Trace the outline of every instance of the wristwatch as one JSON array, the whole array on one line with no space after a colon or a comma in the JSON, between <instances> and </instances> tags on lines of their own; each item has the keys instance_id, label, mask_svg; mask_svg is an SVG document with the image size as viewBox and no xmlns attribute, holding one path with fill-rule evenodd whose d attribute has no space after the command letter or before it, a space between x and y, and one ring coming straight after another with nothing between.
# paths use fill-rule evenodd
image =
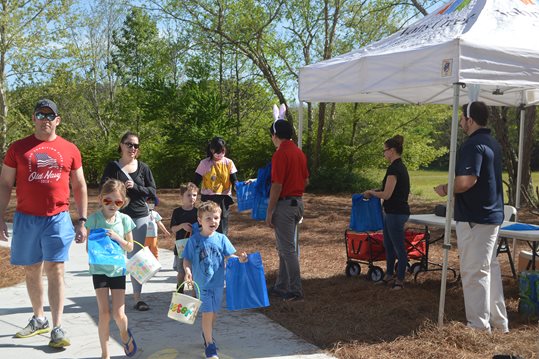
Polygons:
<instances>
[{"instance_id":1,"label":"wristwatch","mask_svg":"<svg viewBox=\"0 0 539 359\"><path fill-rule=\"evenodd\" d=\"M87 218L83 217L80 217L78 220L79 223L86 222L87 222Z\"/></svg>"}]
</instances>

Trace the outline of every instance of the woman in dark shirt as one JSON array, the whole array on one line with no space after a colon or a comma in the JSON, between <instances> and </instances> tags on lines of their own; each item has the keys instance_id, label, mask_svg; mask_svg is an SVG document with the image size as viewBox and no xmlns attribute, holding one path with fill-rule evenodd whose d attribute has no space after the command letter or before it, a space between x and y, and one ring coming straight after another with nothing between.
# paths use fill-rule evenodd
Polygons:
<instances>
[{"instance_id":1,"label":"woman in dark shirt","mask_svg":"<svg viewBox=\"0 0 539 359\"><path fill-rule=\"evenodd\" d=\"M121 156L119 160L112 161L107 164L101 179L101 185L109 178L117 179L125 183L129 200L128 205L119 211L130 216L136 224L136 228L132 231L134 240L139 243L144 243L147 229L147 225L150 220L149 210L145 200L156 197L156 185L150 168L144 163L137 160L140 153L139 148L140 144L138 135L131 132L127 132L122 137L118 149ZM142 311L148 310L150 306L141 300L142 285L131 276L135 305L135 309ZM128 259L133 256L142 248L135 243L133 251L128 253Z\"/></svg>"},{"instance_id":2,"label":"woman in dark shirt","mask_svg":"<svg viewBox=\"0 0 539 359\"><path fill-rule=\"evenodd\" d=\"M386 254L386 274L380 283L391 284L393 290L403 289L404 285L404 280L408 259L405 244L405 233L404 226L408 219L410 214L410 209L408 203L408 198L410 191L410 183L408 171L401 158L403 147L403 136L397 135L385 141L383 153L386 160L390 163L382 183L382 190L369 190L364 192L365 199L374 196L383 200L384 216L384 243ZM395 259L398 259L397 275L394 279Z\"/></svg>"}]
</instances>

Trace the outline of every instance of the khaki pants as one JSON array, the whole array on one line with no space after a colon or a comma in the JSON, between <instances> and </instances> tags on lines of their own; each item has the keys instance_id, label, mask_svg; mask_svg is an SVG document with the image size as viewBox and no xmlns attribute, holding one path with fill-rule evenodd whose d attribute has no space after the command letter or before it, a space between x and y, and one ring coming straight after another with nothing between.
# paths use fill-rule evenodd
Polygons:
<instances>
[{"instance_id":1,"label":"khaki pants","mask_svg":"<svg viewBox=\"0 0 539 359\"><path fill-rule=\"evenodd\" d=\"M508 322L506 308L504 300L500 266L496 256L496 247L499 225L487 224L478 224L466 222L457 222L456 228L458 249L466 315L468 326L475 328L489 331L496 329L504 332L508 332Z\"/></svg>"}]
</instances>

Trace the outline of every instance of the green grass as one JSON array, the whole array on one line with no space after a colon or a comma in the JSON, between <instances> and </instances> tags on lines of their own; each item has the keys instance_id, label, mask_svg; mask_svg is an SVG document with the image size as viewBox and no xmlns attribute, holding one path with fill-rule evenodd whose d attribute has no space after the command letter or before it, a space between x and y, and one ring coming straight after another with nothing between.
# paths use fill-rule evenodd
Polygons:
<instances>
[{"instance_id":1,"label":"green grass","mask_svg":"<svg viewBox=\"0 0 539 359\"><path fill-rule=\"evenodd\" d=\"M411 191L412 195L417 196L426 201L436 201L440 202L445 200L438 196L433 189L437 184L447 183L448 176L448 172L446 171L416 170L418 171L409 171L411 186ZM532 180L535 185L539 184L539 172L532 172ZM506 182L508 178L507 173L503 173L503 178Z\"/></svg>"},{"instance_id":2,"label":"green grass","mask_svg":"<svg viewBox=\"0 0 539 359\"><path fill-rule=\"evenodd\" d=\"M409 171L411 186L411 193L415 196L417 196L424 200L429 201L438 201L443 202L444 200L435 193L433 189L437 184L447 183L448 175L448 171L415 170L417 171Z\"/></svg>"}]
</instances>

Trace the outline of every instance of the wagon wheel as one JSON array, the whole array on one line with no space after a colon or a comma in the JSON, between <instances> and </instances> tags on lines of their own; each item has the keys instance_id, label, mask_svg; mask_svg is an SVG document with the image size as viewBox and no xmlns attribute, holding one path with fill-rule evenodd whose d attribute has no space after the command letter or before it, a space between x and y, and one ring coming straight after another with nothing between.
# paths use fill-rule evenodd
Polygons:
<instances>
[{"instance_id":1,"label":"wagon wheel","mask_svg":"<svg viewBox=\"0 0 539 359\"><path fill-rule=\"evenodd\" d=\"M381 281L384 275L384 272L381 267L376 266L374 266L370 268L367 274L367 279L372 281L375 282Z\"/></svg>"},{"instance_id":2,"label":"wagon wheel","mask_svg":"<svg viewBox=\"0 0 539 359\"><path fill-rule=\"evenodd\" d=\"M351 277L358 276L361 272L361 268L359 264L358 263L350 262L348 263L347 263L345 271L346 275L346 276Z\"/></svg>"},{"instance_id":3,"label":"wagon wheel","mask_svg":"<svg viewBox=\"0 0 539 359\"><path fill-rule=\"evenodd\" d=\"M406 267L406 272L412 273L410 264L411 263L407 262ZM396 274L398 267L398 261L395 262L395 266L394 268Z\"/></svg>"},{"instance_id":4,"label":"wagon wheel","mask_svg":"<svg viewBox=\"0 0 539 359\"><path fill-rule=\"evenodd\" d=\"M414 276L418 273L422 271L422 266L421 262L415 262L410 268L410 273L414 275Z\"/></svg>"}]
</instances>

